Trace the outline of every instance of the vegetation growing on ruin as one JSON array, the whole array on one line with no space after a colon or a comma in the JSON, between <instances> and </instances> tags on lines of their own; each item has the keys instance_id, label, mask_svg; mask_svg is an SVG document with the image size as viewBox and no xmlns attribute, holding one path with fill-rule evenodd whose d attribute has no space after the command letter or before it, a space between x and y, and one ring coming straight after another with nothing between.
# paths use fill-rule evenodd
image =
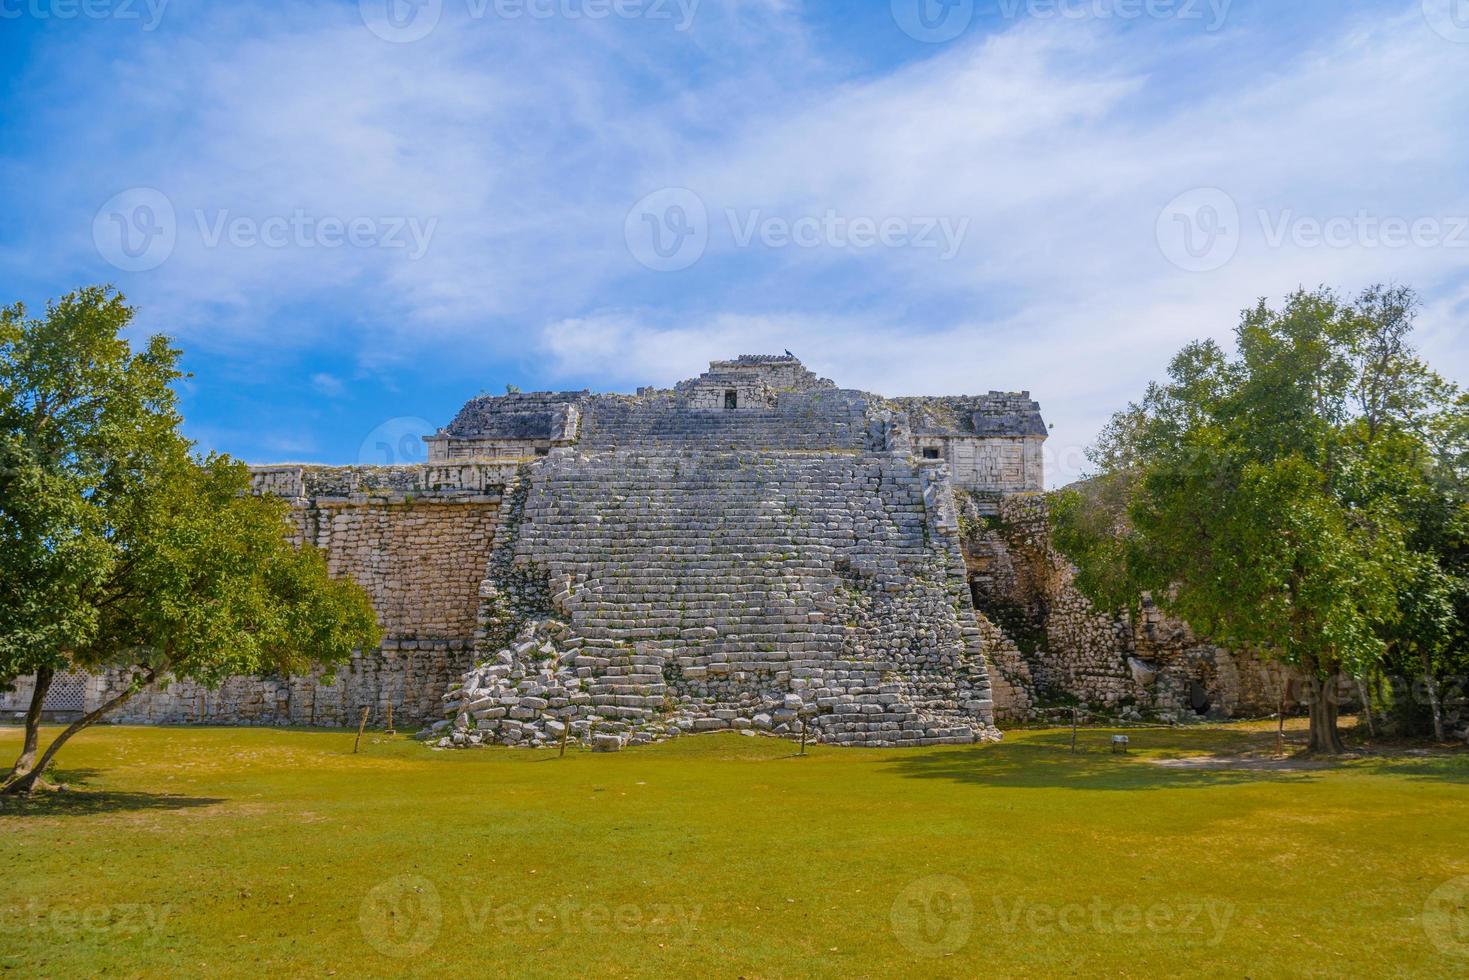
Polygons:
<instances>
[{"instance_id":1,"label":"vegetation growing on ruin","mask_svg":"<svg viewBox=\"0 0 1469 980\"><path fill-rule=\"evenodd\" d=\"M999 596L981 595L974 606L1011 638L1021 652L1029 656L1045 649L1047 642L1047 636L1044 622L1038 620L1021 604Z\"/></svg>"},{"instance_id":2,"label":"vegetation growing on ruin","mask_svg":"<svg viewBox=\"0 0 1469 980\"><path fill-rule=\"evenodd\" d=\"M1177 975L1461 975L1462 936L1430 900L1469 872L1461 840L1469 790L1469 754L1377 755L1339 763L1272 762L1272 725L1130 730L1130 754L1110 755L1110 730L1082 730L1073 756L1069 729L1015 731L1001 745L852 751L764 738L698 736L610 755L571 750L429 753L411 739L370 733L354 756L352 731L108 728L67 746L58 773L73 791L0 801L1 965L16 976L142 975L323 976L479 975L512 963L517 976L1135 976L1143 963L1166 963ZM20 731L0 728L0 751L17 749Z\"/></svg>"}]
</instances>

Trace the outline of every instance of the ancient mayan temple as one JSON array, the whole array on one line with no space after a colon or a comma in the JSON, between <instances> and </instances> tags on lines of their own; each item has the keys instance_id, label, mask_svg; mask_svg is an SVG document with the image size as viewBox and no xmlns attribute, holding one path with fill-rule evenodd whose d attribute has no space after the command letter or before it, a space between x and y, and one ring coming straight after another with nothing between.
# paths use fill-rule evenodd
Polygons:
<instances>
[{"instance_id":1,"label":"ancient mayan temple","mask_svg":"<svg viewBox=\"0 0 1469 980\"><path fill-rule=\"evenodd\" d=\"M1044 422L1029 393L895 399L838 387L789 356L747 356L712 363L708 371L671 389L640 389L636 395L542 392L475 398L429 439L426 464L394 467L257 466L255 488L289 500L301 539L325 549L334 573L353 577L371 593L385 635L381 649L362 652L335 677L234 678L216 692L183 683L135 699L119 721L354 724L364 706L379 724L391 708L400 727L427 725L439 745L544 744L565 734L608 748L706 729L807 733L826 742L866 745L965 743L998 737L996 722L1037 717L1044 704L1081 700L1120 714L1233 714L1272 695L1231 656L1158 619L1133 624L1098 615L1075 592L1034 517L1042 505ZM115 678L82 679L75 700L97 701Z\"/></svg>"},{"instance_id":2,"label":"ancient mayan temple","mask_svg":"<svg viewBox=\"0 0 1469 980\"><path fill-rule=\"evenodd\" d=\"M965 485L997 494L1040 489L1042 426L1036 404L1016 395L938 402L915 410L817 378L792 357L743 356L665 391L644 389L634 396L534 393L476 399L430 441L430 467L494 460L532 461L507 480L505 508L482 588L480 651L500 659L469 675L464 696L450 706L461 739L516 733L545 737L537 717L563 699L611 739L733 727L791 730L803 713L822 739L869 744L968 742L995 734L989 678L968 588L949 480L956 470ZM522 683L519 647L540 660L544 689L524 699Z\"/></svg>"}]
</instances>

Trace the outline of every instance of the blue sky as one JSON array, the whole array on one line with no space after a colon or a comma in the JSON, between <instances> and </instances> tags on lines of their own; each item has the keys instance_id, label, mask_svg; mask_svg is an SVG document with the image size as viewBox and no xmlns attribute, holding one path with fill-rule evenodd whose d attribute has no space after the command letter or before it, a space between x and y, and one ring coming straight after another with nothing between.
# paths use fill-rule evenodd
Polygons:
<instances>
[{"instance_id":1,"label":"blue sky","mask_svg":"<svg viewBox=\"0 0 1469 980\"><path fill-rule=\"evenodd\" d=\"M1074 476L1097 429L1194 337L1228 337L1243 306L1306 284L1355 291L1377 280L1411 283L1424 297L1419 343L1442 373L1469 382L1469 0L901 0L824 4L777 0L380 0L267 4L161 0L0 0L0 298L35 305L81 283L115 282L141 310L138 330L176 336L194 376L183 391L189 432L201 445L253 461L411 461L419 433L447 421L466 398L505 387L626 390L695 375L711 357L789 349L837 383L895 395L1030 389L1054 425L1048 464L1053 484Z\"/></svg>"}]
</instances>

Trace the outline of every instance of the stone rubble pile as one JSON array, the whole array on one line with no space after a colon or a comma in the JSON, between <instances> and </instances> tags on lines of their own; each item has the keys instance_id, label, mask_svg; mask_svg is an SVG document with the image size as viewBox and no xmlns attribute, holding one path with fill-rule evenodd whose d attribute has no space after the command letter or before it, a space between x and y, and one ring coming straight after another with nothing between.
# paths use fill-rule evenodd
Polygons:
<instances>
[{"instance_id":1,"label":"stone rubble pile","mask_svg":"<svg viewBox=\"0 0 1469 980\"><path fill-rule=\"evenodd\" d=\"M471 669L443 696L445 719L435 723L426 734L440 735L435 744L441 748L463 748L492 744L533 747L558 744L563 736L605 750L617 750L627 743L642 744L662 734L655 729L632 732L624 722L594 714L589 681L594 671L575 650L564 650L557 646L568 638L565 624L551 619L527 621L511 644Z\"/></svg>"},{"instance_id":2,"label":"stone rubble pile","mask_svg":"<svg viewBox=\"0 0 1469 980\"><path fill-rule=\"evenodd\" d=\"M562 621L547 619L527 622L512 643L469 671L444 697L444 718L419 734L441 749L499 745L533 748L557 746L562 739L600 751L613 751L687 734L727 731L840 744L915 745L985 741L1001 737L993 728L949 715L915 711L900 684L856 671L842 671L843 677L799 679L804 692L746 691L722 701L667 689L659 683L658 708L646 706L647 695L620 693L629 690L646 691L650 685L620 683L638 678L618 670L642 670L645 682L662 659L656 656L628 657L623 665L579 652L581 642Z\"/></svg>"}]
</instances>

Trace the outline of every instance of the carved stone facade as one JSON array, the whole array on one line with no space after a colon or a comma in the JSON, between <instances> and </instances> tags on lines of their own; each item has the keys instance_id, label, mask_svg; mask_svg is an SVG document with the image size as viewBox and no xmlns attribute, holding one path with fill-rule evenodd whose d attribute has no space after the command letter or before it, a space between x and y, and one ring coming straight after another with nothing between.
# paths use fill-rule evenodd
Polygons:
<instances>
[{"instance_id":1,"label":"carved stone facade","mask_svg":"<svg viewBox=\"0 0 1469 980\"><path fill-rule=\"evenodd\" d=\"M1026 393L992 392L984 396L894 399L894 403L908 414L916 454L926 465L947 464L955 487L979 492L978 503L987 513L994 513L1000 498L1011 494L1040 492L1044 485L1043 448L1048 432L1037 403Z\"/></svg>"}]
</instances>

